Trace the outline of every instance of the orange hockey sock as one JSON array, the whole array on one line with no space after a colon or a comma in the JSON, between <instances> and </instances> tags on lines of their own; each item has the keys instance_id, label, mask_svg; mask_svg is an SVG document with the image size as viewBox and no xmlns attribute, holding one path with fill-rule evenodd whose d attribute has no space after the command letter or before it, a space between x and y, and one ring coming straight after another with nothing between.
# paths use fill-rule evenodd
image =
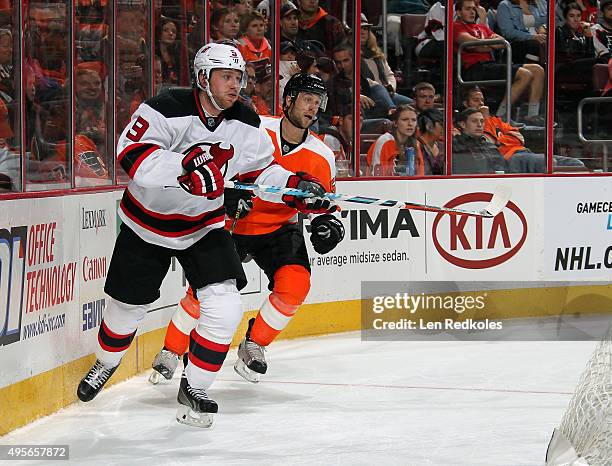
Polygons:
<instances>
[{"instance_id":1,"label":"orange hockey sock","mask_svg":"<svg viewBox=\"0 0 612 466\"><path fill-rule=\"evenodd\" d=\"M250 334L251 340L262 346L268 346L288 324L291 319L308 294L310 286L310 274L304 267L297 265L288 265L278 269L274 276L274 289L271 295L266 299L257 315Z\"/></svg>"},{"instance_id":2,"label":"orange hockey sock","mask_svg":"<svg viewBox=\"0 0 612 466\"><path fill-rule=\"evenodd\" d=\"M200 314L200 305L191 287L189 287L185 296L181 300L178 307L167 328L164 344L165 348L179 355L181 355L187 352L189 345L191 331L197 324Z\"/></svg>"}]
</instances>

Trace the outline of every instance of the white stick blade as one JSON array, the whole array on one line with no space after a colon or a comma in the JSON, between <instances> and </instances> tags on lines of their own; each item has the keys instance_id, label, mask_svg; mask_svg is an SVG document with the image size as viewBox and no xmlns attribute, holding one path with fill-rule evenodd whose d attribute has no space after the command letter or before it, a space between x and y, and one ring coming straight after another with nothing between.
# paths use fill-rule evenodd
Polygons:
<instances>
[{"instance_id":1,"label":"white stick blade","mask_svg":"<svg viewBox=\"0 0 612 466\"><path fill-rule=\"evenodd\" d=\"M492 217L494 217L502 211L509 201L512 193L511 187L507 186L500 186L502 185L496 187L492 198L484 210Z\"/></svg>"}]
</instances>

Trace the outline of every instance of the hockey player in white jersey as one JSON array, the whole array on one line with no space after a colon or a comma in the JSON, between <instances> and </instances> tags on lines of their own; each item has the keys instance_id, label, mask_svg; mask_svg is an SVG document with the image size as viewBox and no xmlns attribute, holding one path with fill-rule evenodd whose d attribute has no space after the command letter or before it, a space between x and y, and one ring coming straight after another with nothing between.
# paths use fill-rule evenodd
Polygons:
<instances>
[{"instance_id":1,"label":"hockey player in white jersey","mask_svg":"<svg viewBox=\"0 0 612 466\"><path fill-rule=\"evenodd\" d=\"M294 187L320 195L325 190L318 180L306 174L295 175L275 163L270 138L259 128L260 120L256 114L238 101L239 92L246 82L245 63L237 49L226 44L209 44L199 49L194 60L196 86L192 90L172 89L141 104L120 137L117 149L117 160L131 178L118 209L123 223L116 242L105 285L109 298L98 336L97 362L79 383L77 394L82 401L90 401L96 396L117 368L150 306L160 295L159 289L173 256L177 258L200 303L200 318L190 337L190 351L179 390L177 421L202 427L209 427L219 406L206 394L225 358L232 338L243 314L239 292L247 281L230 234L225 230L224 179ZM284 196L267 199L276 203L288 202L307 212L320 207L322 212L330 208L329 202L318 198L298 199Z\"/></svg>"},{"instance_id":2,"label":"hockey player in white jersey","mask_svg":"<svg viewBox=\"0 0 612 466\"><path fill-rule=\"evenodd\" d=\"M237 204L241 201L250 201L248 192L238 192L226 197L225 204L230 217L235 218L236 213L248 214L232 223L233 236L240 258L250 255L266 274L269 280L270 295L266 297L256 317L250 320L248 330L238 349L238 359L234 367L237 373L249 381L258 383L260 374L266 374L267 368L264 351L287 326L308 294L310 287L310 264L301 225L297 223L296 208L256 198L252 201L252 208L240 212ZM319 76L298 72L287 82L283 98L284 118L262 118L262 124L275 147L274 157L281 166L294 172L305 171L317 177L328 191L335 191L335 159L332 152L309 128L316 120L319 109L325 109L327 94L324 83ZM200 306L193 292L189 291L174 314L166 332L164 347L155 358L150 382L157 383L160 379L159 374L170 380L178 364L178 356L186 352L189 345L189 334L197 322ZM329 212L311 217L311 241L316 252L323 255L329 252L344 238L344 227L337 217Z\"/></svg>"}]
</instances>

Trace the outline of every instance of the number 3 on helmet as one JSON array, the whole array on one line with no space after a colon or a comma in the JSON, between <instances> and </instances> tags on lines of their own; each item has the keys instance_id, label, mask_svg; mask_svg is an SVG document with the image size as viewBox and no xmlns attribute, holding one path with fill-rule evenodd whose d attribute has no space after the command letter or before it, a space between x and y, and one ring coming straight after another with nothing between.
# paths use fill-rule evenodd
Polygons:
<instances>
[{"instance_id":1,"label":"number 3 on helmet","mask_svg":"<svg viewBox=\"0 0 612 466\"><path fill-rule=\"evenodd\" d=\"M194 60L194 71L196 83L200 89L205 90L200 83L199 77L200 72L204 72L204 77L208 83L212 70L217 69L228 69L240 71L242 73L241 80L241 88L246 88L248 77L245 71L245 62L238 49L230 45L226 44L211 43L204 46L196 53Z\"/></svg>"}]
</instances>

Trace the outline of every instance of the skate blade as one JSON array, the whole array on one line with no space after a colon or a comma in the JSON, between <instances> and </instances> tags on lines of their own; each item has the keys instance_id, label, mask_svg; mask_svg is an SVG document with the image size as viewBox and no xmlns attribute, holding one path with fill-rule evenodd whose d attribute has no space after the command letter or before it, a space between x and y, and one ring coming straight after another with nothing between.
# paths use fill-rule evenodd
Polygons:
<instances>
[{"instance_id":1,"label":"skate blade","mask_svg":"<svg viewBox=\"0 0 612 466\"><path fill-rule=\"evenodd\" d=\"M179 405L177 409L176 420L180 423L196 427L203 428L210 428L213 423L213 413L197 413L187 406Z\"/></svg>"},{"instance_id":2,"label":"skate blade","mask_svg":"<svg viewBox=\"0 0 612 466\"><path fill-rule=\"evenodd\" d=\"M234 365L234 369L236 373L246 380L252 383L260 383L260 374L249 369L244 362L239 358Z\"/></svg>"},{"instance_id":3,"label":"skate blade","mask_svg":"<svg viewBox=\"0 0 612 466\"><path fill-rule=\"evenodd\" d=\"M151 384L156 385L159 383L162 377L160 373L153 369L153 370L148 380Z\"/></svg>"}]
</instances>

